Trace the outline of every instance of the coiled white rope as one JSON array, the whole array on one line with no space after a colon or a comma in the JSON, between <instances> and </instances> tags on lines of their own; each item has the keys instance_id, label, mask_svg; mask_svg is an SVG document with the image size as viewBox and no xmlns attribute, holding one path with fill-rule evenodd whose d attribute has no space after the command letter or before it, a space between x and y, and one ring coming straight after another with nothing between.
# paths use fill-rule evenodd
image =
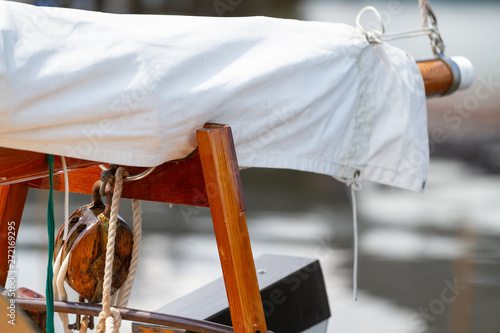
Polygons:
<instances>
[{"instance_id":1,"label":"coiled white rope","mask_svg":"<svg viewBox=\"0 0 500 333\"><path fill-rule=\"evenodd\" d=\"M346 184L346 186L350 186L351 192L352 203L353 225L354 244L353 246L354 250L353 267L353 297L354 301L357 301L357 289L358 267L358 250L359 246L358 235L357 207L356 196L356 191L360 191L362 188L362 183L360 177L360 171L355 171L353 178L345 179L334 177L337 180Z\"/></svg>"}]
</instances>

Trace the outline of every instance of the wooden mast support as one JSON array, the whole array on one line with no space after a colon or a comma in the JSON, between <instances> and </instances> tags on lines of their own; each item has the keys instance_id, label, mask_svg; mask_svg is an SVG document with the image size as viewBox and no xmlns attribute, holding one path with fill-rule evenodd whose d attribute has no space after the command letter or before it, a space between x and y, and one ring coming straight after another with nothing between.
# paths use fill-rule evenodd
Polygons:
<instances>
[{"instance_id":1,"label":"wooden mast support","mask_svg":"<svg viewBox=\"0 0 500 333\"><path fill-rule=\"evenodd\" d=\"M15 251L15 244L28 191L28 187L26 183L16 183L16 184L0 186L0 259L0 285L5 286L10 263L16 266L14 249Z\"/></svg>"},{"instance_id":2,"label":"wooden mast support","mask_svg":"<svg viewBox=\"0 0 500 333\"><path fill-rule=\"evenodd\" d=\"M210 207L226 288L234 331L240 333L266 333L266 324L251 249L244 211L246 209L233 140L229 126L211 124L197 131L198 149L183 160L167 162L155 169L153 173L140 182L124 183L122 196L136 199ZM0 148L0 153L8 153L0 157L0 170L8 170L4 174L10 176L3 180L13 184L0 186L0 204L1 228L0 249L6 254L9 246L8 235L8 223L15 220L16 236L26 198L28 187L48 189L46 157L42 154ZM68 173L70 192L90 193L94 181L100 178L101 171L98 166L82 167L97 163L86 161L68 159L70 167L77 170ZM3 254L0 258L0 282L4 285L8 270L8 256ZM14 156L30 157L39 164L39 168L33 168L33 164L20 164L8 158L10 153ZM64 191L63 174L56 174L54 178L54 190ZM126 167L131 174L136 174L141 169ZM56 157L56 165L61 161Z\"/></svg>"},{"instance_id":3,"label":"wooden mast support","mask_svg":"<svg viewBox=\"0 0 500 333\"><path fill-rule=\"evenodd\" d=\"M228 126L222 126L216 130L207 128L197 131L197 138L205 183L218 247L229 304L232 323L235 331L239 333L267 332L260 293L249 238L244 210L246 209L236 155L231 131Z\"/></svg>"}]
</instances>

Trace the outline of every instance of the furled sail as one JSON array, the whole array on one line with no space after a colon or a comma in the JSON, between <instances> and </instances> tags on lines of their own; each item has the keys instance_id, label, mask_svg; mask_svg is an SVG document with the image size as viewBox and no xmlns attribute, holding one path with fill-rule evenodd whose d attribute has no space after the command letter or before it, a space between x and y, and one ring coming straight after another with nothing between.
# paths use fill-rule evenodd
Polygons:
<instances>
[{"instance_id":1,"label":"furled sail","mask_svg":"<svg viewBox=\"0 0 500 333\"><path fill-rule=\"evenodd\" d=\"M429 163L425 94L422 78L414 60L404 52L386 43L370 44L362 33L349 25L257 17L233 18L107 14L69 9L36 7L12 2L0 1L0 146L134 166L154 166L169 160L183 158L196 147L195 130L210 122L228 124L232 127L239 164L246 167L289 168L351 179L358 170L362 179L419 191L424 189Z\"/></svg>"}]
</instances>

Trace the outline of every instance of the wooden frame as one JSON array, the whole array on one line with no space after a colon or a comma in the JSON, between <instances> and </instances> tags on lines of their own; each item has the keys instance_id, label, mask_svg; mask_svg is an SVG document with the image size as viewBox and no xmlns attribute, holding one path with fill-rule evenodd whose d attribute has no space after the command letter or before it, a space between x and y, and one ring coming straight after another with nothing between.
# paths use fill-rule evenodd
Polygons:
<instances>
[{"instance_id":1,"label":"wooden frame","mask_svg":"<svg viewBox=\"0 0 500 333\"><path fill-rule=\"evenodd\" d=\"M231 130L229 126L210 124L197 131L198 149L185 159L166 163L156 168L153 173L141 181L124 184L122 197L162 202L210 207L229 304L234 331L244 333L263 333L267 331L244 212L246 208ZM1 149L0 168L8 176L0 181L11 185L0 186L0 251L8 248L7 224L13 220L18 229L27 193L28 187L44 189L48 188L48 168L43 154L6 149ZM97 162L68 159L68 165L73 171L69 172L70 192L90 193L93 182L100 178L101 170L96 166ZM54 190L64 191L64 183L59 159L56 157L54 183ZM6 256L0 256L0 284L5 285L8 268ZM127 168L131 174L138 172L140 168ZM32 163L15 163L27 160Z\"/></svg>"}]
</instances>

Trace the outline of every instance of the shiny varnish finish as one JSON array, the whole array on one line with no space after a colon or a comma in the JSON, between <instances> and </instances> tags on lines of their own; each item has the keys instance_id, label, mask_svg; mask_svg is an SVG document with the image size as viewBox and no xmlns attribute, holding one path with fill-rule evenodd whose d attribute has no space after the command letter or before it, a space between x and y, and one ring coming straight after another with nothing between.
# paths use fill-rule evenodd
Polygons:
<instances>
[{"instance_id":1,"label":"shiny varnish finish","mask_svg":"<svg viewBox=\"0 0 500 333\"><path fill-rule=\"evenodd\" d=\"M198 149L184 159L165 163L155 169L153 173L138 182L124 183L122 197L164 202L210 207L234 330L240 333L267 332L266 324L257 280L244 211L246 209L232 134L229 126L210 124L197 131ZM5 173L5 182L24 181L16 184L0 186L0 208L2 227L13 217L20 221L28 186L45 190L49 187L47 175L48 171L45 155L16 151L7 152L18 159L31 159L33 164L25 163L25 169L16 168L16 163L9 162L5 156L0 162L0 170L4 167L1 163L5 162L9 174ZM76 161L69 166L75 170L68 173L70 192L90 193L93 183L100 178L101 170L97 165L78 169ZM64 191L63 175L59 173L54 178L54 190ZM0 272L4 274L0 283L4 284L8 267L6 258L0 258ZM130 174L140 173L143 169L125 167ZM0 245L8 246L4 239Z\"/></svg>"},{"instance_id":2,"label":"shiny varnish finish","mask_svg":"<svg viewBox=\"0 0 500 333\"><path fill-rule=\"evenodd\" d=\"M424 81L426 96L439 96L444 94L449 91L452 85L453 81L453 74L451 69L448 64L443 61L439 59L433 59L435 60L423 61L417 63Z\"/></svg>"},{"instance_id":3,"label":"shiny varnish finish","mask_svg":"<svg viewBox=\"0 0 500 333\"><path fill-rule=\"evenodd\" d=\"M0 185L15 183L48 176L48 172L47 155L45 154L34 152L21 150L11 149L0 147ZM74 170L94 165L100 164L100 162L90 161L72 158L66 158L66 163L69 170ZM54 173L62 172L63 168L60 156L55 156L54 161Z\"/></svg>"}]
</instances>

